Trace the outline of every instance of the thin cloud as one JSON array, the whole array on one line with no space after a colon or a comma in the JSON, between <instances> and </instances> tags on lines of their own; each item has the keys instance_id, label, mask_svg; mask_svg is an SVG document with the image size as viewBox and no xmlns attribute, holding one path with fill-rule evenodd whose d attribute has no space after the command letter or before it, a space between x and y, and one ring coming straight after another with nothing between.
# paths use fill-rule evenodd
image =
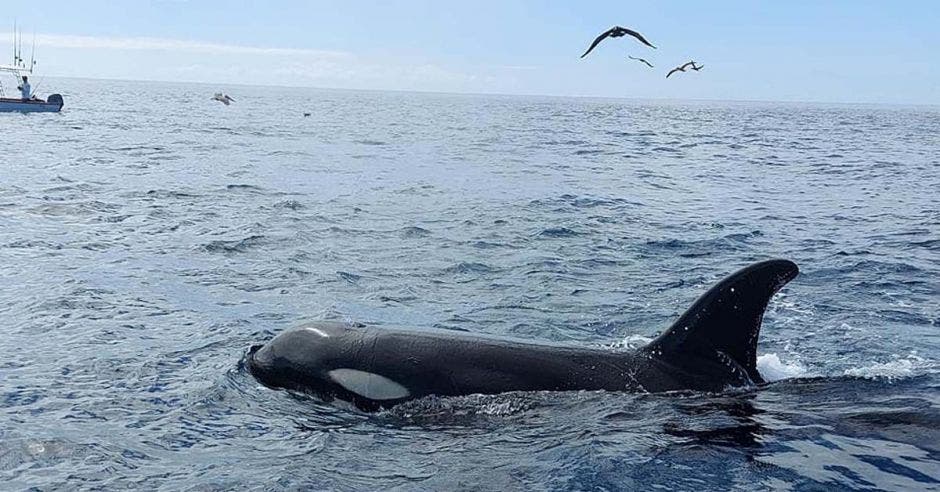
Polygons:
<instances>
[{"instance_id":1,"label":"thin cloud","mask_svg":"<svg viewBox=\"0 0 940 492\"><path fill-rule=\"evenodd\" d=\"M110 37L58 34L37 35L38 53L42 54L43 68L50 67L56 74L70 76L98 76L108 78L144 78L152 80L186 80L198 82L237 82L241 83L330 86L349 88L464 91L478 92L493 90L502 80L492 75L493 67L474 67L461 69L430 63L392 57L365 56L350 52L312 49L264 47L164 38L138 37Z\"/></svg>"},{"instance_id":2,"label":"thin cloud","mask_svg":"<svg viewBox=\"0 0 940 492\"><path fill-rule=\"evenodd\" d=\"M497 65L493 68L499 69L515 71L532 71L541 69L541 66L531 65Z\"/></svg>"},{"instance_id":3,"label":"thin cloud","mask_svg":"<svg viewBox=\"0 0 940 492\"><path fill-rule=\"evenodd\" d=\"M195 53L221 54L268 55L303 56L328 57L336 58L353 57L351 53L339 51L287 48L262 47L162 38L138 37L103 37L78 35L42 34L37 36L37 44L41 47L75 49L137 50L144 51L171 51ZM7 33L7 37L12 35Z\"/></svg>"}]
</instances>

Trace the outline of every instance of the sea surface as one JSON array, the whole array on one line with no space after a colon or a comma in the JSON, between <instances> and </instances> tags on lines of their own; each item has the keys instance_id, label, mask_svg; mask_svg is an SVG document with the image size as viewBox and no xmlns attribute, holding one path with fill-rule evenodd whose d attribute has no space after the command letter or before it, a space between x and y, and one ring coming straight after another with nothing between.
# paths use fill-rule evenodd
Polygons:
<instances>
[{"instance_id":1,"label":"sea surface","mask_svg":"<svg viewBox=\"0 0 940 492\"><path fill-rule=\"evenodd\" d=\"M39 90L66 96L61 114L0 114L0 487L4 490L610 490L940 490L940 107L618 100L374 92L47 79ZM244 368L248 348L306 320L347 320L379 325L435 328L615 350L644 345L720 278L751 262L776 257L794 259L802 273L774 298L765 317L759 347L760 369L773 384L724 394L529 393L421 399L377 414L261 386ZM229 108L209 99L219 89L236 99Z\"/></svg>"}]
</instances>

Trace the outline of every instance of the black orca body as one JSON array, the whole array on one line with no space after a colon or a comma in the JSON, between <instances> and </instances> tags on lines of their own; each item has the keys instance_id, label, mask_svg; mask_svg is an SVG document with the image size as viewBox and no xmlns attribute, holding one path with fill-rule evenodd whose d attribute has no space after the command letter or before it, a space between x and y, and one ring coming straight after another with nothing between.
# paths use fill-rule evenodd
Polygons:
<instances>
[{"instance_id":1,"label":"black orca body","mask_svg":"<svg viewBox=\"0 0 940 492\"><path fill-rule=\"evenodd\" d=\"M427 395L449 396L524 391L606 390L611 391L656 392L687 390L715 392L764 382L756 368L756 346L764 311L772 296L799 273L796 264L786 260L770 260L751 265L729 276L704 294L668 329L648 345L636 351L618 351L515 341L464 335L444 330L413 331L330 322L315 322L286 331L263 346L251 348L247 363L252 374L266 386L303 391L330 400L335 398L351 402L364 411L373 411Z\"/></svg>"}]
</instances>

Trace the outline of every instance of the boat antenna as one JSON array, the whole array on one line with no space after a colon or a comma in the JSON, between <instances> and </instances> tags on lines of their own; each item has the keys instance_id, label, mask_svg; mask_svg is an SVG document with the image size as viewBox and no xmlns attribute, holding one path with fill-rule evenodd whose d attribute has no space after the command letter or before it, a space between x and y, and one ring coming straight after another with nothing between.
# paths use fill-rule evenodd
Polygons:
<instances>
[{"instance_id":1,"label":"boat antenna","mask_svg":"<svg viewBox=\"0 0 940 492\"><path fill-rule=\"evenodd\" d=\"M14 45L15 53L15 65L18 67L22 66L22 36L21 29L15 28L15 47Z\"/></svg>"},{"instance_id":2,"label":"boat antenna","mask_svg":"<svg viewBox=\"0 0 940 492\"><path fill-rule=\"evenodd\" d=\"M36 33L34 29L33 41L32 39L31 57L30 64L28 68L29 73L32 74L34 66L35 66L35 53Z\"/></svg>"}]
</instances>

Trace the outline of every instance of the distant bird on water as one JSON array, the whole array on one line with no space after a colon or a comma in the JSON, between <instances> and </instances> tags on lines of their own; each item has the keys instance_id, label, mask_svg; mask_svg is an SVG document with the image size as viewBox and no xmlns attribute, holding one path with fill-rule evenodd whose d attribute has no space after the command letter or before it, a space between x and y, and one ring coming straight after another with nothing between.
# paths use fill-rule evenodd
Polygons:
<instances>
[{"instance_id":1,"label":"distant bird on water","mask_svg":"<svg viewBox=\"0 0 940 492\"><path fill-rule=\"evenodd\" d=\"M686 68L690 67L694 70L698 71L702 67L696 68L695 61L691 61L679 66L674 68L667 73L666 78L669 78L669 76L676 72L685 72Z\"/></svg>"},{"instance_id":2,"label":"distant bird on water","mask_svg":"<svg viewBox=\"0 0 940 492\"><path fill-rule=\"evenodd\" d=\"M628 55L629 60L630 59L639 61L645 64L650 68L654 68L654 67L650 62L645 59L631 56Z\"/></svg>"},{"instance_id":3,"label":"distant bird on water","mask_svg":"<svg viewBox=\"0 0 940 492\"><path fill-rule=\"evenodd\" d=\"M225 94L221 93L216 93L212 98L212 99L220 102L227 106L232 102L236 101L229 96Z\"/></svg>"},{"instance_id":4,"label":"distant bird on water","mask_svg":"<svg viewBox=\"0 0 940 492\"><path fill-rule=\"evenodd\" d=\"M312 115L310 114L312 113L307 112L303 113L304 118L305 117L308 117Z\"/></svg>"},{"instance_id":5,"label":"distant bird on water","mask_svg":"<svg viewBox=\"0 0 940 492\"><path fill-rule=\"evenodd\" d=\"M657 48L650 43L638 32L619 26L615 26L599 35L592 43L585 53L580 57L583 58L587 55L602 41L608 37L616 38L626 36L624 35L629 35L635 38L642 43L654 49Z\"/></svg>"}]
</instances>

